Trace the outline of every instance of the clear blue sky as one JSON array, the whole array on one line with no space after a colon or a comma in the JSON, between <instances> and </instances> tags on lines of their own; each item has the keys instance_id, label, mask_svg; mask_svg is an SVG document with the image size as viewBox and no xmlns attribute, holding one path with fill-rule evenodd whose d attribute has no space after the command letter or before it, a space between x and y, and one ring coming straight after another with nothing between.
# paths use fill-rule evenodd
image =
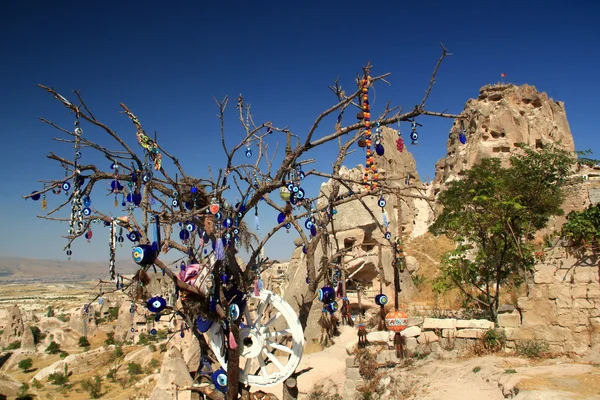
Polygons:
<instances>
[{"instance_id":1,"label":"clear blue sky","mask_svg":"<svg viewBox=\"0 0 600 400\"><path fill-rule=\"evenodd\" d=\"M56 178L65 173L44 156L51 150L71 158L73 150L50 139L61 134L38 120L41 116L72 129L73 118L65 108L36 86L37 82L54 87L64 94L80 89L95 115L135 145L134 129L126 117L118 113L122 101L138 114L147 131L158 131L160 143L180 158L188 171L201 175L209 164L215 169L223 165L213 98L232 97L227 128L231 144L243 134L235 120L235 100L240 92L252 106L256 121L270 120L303 136L318 113L335 102L327 86L338 77L349 90L359 69L371 60L374 74L391 72L391 88L379 84L372 107L375 115L387 101L409 107L420 101L443 42L453 54L442 66L427 108L459 113L467 99L477 96L480 86L498 81L502 71L513 84L528 83L564 102L577 149L591 149L599 157L598 132L600 121L597 96L600 91L600 1L442 1L412 2L345 1L261 2L64 2L9 2L0 13L0 130L4 164L0 171L0 215L2 223L1 255L64 259L63 244L68 225L36 219L40 205L20 197L41 187L36 180ZM432 178L436 160L443 157L451 121L423 117L419 147L411 147L422 178ZM97 227L90 245L83 240L74 247L74 260L99 260L108 258L107 230ZM266 249L271 258L289 258L294 234L279 233ZM101 132L84 125L84 135L106 145L111 144ZM90 150L84 150L83 159L108 169L108 160L94 158ZM275 213L262 212L262 234L275 221ZM328 148L315 153L321 167L329 166ZM97 193L95 206L106 201L106 209L121 213ZM317 134L330 134L334 121L327 121ZM48 196L49 208L65 196ZM128 246L119 250L118 258L129 258ZM348 161L351 166L363 160L359 157Z\"/></svg>"}]
</instances>

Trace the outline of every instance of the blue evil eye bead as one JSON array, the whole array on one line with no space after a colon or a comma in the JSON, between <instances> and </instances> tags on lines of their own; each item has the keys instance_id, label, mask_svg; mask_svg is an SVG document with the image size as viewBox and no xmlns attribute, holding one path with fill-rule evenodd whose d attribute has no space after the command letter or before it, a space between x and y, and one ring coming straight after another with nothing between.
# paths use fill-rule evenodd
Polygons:
<instances>
[{"instance_id":1,"label":"blue evil eye bead","mask_svg":"<svg viewBox=\"0 0 600 400\"><path fill-rule=\"evenodd\" d=\"M305 247L304 245L302 250L305 255L307 252L307 250L306 245Z\"/></svg>"},{"instance_id":2,"label":"blue evil eye bead","mask_svg":"<svg viewBox=\"0 0 600 400\"><path fill-rule=\"evenodd\" d=\"M391 238L391 233L389 232L385 232L384 236L386 240L392 239Z\"/></svg>"},{"instance_id":3,"label":"blue evil eye bead","mask_svg":"<svg viewBox=\"0 0 600 400\"><path fill-rule=\"evenodd\" d=\"M460 143L464 145L465 143L466 145L467 139L467 138L465 134L461 132L459 135L459 139Z\"/></svg>"},{"instance_id":4,"label":"blue evil eye bead","mask_svg":"<svg viewBox=\"0 0 600 400\"><path fill-rule=\"evenodd\" d=\"M331 314L335 313L338 309L338 303L334 301L331 302L325 305L325 309Z\"/></svg>"},{"instance_id":5,"label":"blue evil eye bead","mask_svg":"<svg viewBox=\"0 0 600 400\"><path fill-rule=\"evenodd\" d=\"M227 393L227 375L226 371L222 368L217 369L219 370L214 371L211 375L211 380L217 390L223 393Z\"/></svg>"},{"instance_id":6,"label":"blue evil eye bead","mask_svg":"<svg viewBox=\"0 0 600 400\"><path fill-rule=\"evenodd\" d=\"M196 194L198 191L198 189L194 186L192 187L191 187L190 191L192 194Z\"/></svg>"},{"instance_id":7,"label":"blue evil eye bead","mask_svg":"<svg viewBox=\"0 0 600 400\"><path fill-rule=\"evenodd\" d=\"M222 218L222 214L220 211L216 213L215 216L217 220L223 219Z\"/></svg>"},{"instance_id":8,"label":"blue evil eye bead","mask_svg":"<svg viewBox=\"0 0 600 400\"><path fill-rule=\"evenodd\" d=\"M133 201L134 205L139 206L141 204L142 198L142 197L141 193L135 193L133 196Z\"/></svg>"},{"instance_id":9,"label":"blue evil eye bead","mask_svg":"<svg viewBox=\"0 0 600 400\"><path fill-rule=\"evenodd\" d=\"M312 220L311 219L307 219L305 222L305 228L310 230L312 228L313 224Z\"/></svg>"},{"instance_id":10,"label":"blue evil eye bead","mask_svg":"<svg viewBox=\"0 0 600 400\"><path fill-rule=\"evenodd\" d=\"M190 232L187 230L181 230L179 234L180 240L182 240L184 241L189 239L190 237Z\"/></svg>"},{"instance_id":11,"label":"blue evil eye bead","mask_svg":"<svg viewBox=\"0 0 600 400\"><path fill-rule=\"evenodd\" d=\"M205 333L208 332L213 322L209 319L204 319L203 317L199 316L198 317L196 321L196 325L198 329L201 333Z\"/></svg>"},{"instance_id":12,"label":"blue evil eye bead","mask_svg":"<svg viewBox=\"0 0 600 400\"><path fill-rule=\"evenodd\" d=\"M136 231L131 231L127 236L130 241L134 242L139 241L140 237L140 234Z\"/></svg>"},{"instance_id":13,"label":"blue evil eye bead","mask_svg":"<svg viewBox=\"0 0 600 400\"><path fill-rule=\"evenodd\" d=\"M83 209L82 212L84 216L88 216L92 213L90 208L88 207L87 207Z\"/></svg>"},{"instance_id":14,"label":"blue evil eye bead","mask_svg":"<svg viewBox=\"0 0 600 400\"><path fill-rule=\"evenodd\" d=\"M225 220L223 222L223 227L226 228L230 228L233 224L233 220L230 218L225 218Z\"/></svg>"},{"instance_id":15,"label":"blue evil eye bead","mask_svg":"<svg viewBox=\"0 0 600 400\"><path fill-rule=\"evenodd\" d=\"M86 207L90 207L91 203L91 198L90 200L89 196L87 196L83 198L83 205Z\"/></svg>"},{"instance_id":16,"label":"blue evil eye bead","mask_svg":"<svg viewBox=\"0 0 600 400\"><path fill-rule=\"evenodd\" d=\"M228 232L223 236L225 240L229 240L231 238L231 234Z\"/></svg>"},{"instance_id":17,"label":"blue evil eye bead","mask_svg":"<svg viewBox=\"0 0 600 400\"><path fill-rule=\"evenodd\" d=\"M80 159L81 157L81 153L80 151L76 151L74 157L76 159Z\"/></svg>"},{"instance_id":18,"label":"blue evil eye bead","mask_svg":"<svg viewBox=\"0 0 600 400\"><path fill-rule=\"evenodd\" d=\"M289 230L290 228L291 230L292 224L288 222L285 226L285 228Z\"/></svg>"},{"instance_id":19,"label":"blue evil eye bead","mask_svg":"<svg viewBox=\"0 0 600 400\"><path fill-rule=\"evenodd\" d=\"M178 191L173 191L172 196L173 197L178 197Z\"/></svg>"},{"instance_id":20,"label":"blue evil eye bead","mask_svg":"<svg viewBox=\"0 0 600 400\"><path fill-rule=\"evenodd\" d=\"M317 228L313 223L313 225L310 229L311 234L314 238L316 236L318 232L317 233Z\"/></svg>"},{"instance_id":21,"label":"blue evil eye bead","mask_svg":"<svg viewBox=\"0 0 600 400\"><path fill-rule=\"evenodd\" d=\"M415 142L417 141L419 136L418 133L413 131L414 132L411 132L410 136L411 140Z\"/></svg>"},{"instance_id":22,"label":"blue evil eye bead","mask_svg":"<svg viewBox=\"0 0 600 400\"><path fill-rule=\"evenodd\" d=\"M386 205L386 201L383 197L378 200L378 206L382 208L384 208Z\"/></svg>"},{"instance_id":23,"label":"blue evil eye bead","mask_svg":"<svg viewBox=\"0 0 600 400\"><path fill-rule=\"evenodd\" d=\"M195 224L191 222L187 222L189 223L186 223L185 227L188 232L193 232L195 229Z\"/></svg>"},{"instance_id":24,"label":"blue evil eye bead","mask_svg":"<svg viewBox=\"0 0 600 400\"><path fill-rule=\"evenodd\" d=\"M149 311L156 313L158 313L165 309L167 305L166 300L161 297L158 296L150 298L147 302L147 307Z\"/></svg>"},{"instance_id":25,"label":"blue evil eye bead","mask_svg":"<svg viewBox=\"0 0 600 400\"><path fill-rule=\"evenodd\" d=\"M134 333L135 331L136 330L132 327L131 329L130 327L130 332Z\"/></svg>"},{"instance_id":26,"label":"blue evil eye bead","mask_svg":"<svg viewBox=\"0 0 600 400\"><path fill-rule=\"evenodd\" d=\"M179 205L179 201L177 199L173 199L172 202L172 206L174 207L178 207Z\"/></svg>"},{"instance_id":27,"label":"blue evil eye bead","mask_svg":"<svg viewBox=\"0 0 600 400\"><path fill-rule=\"evenodd\" d=\"M305 197L305 193L304 189L299 188L296 194L296 197L299 199L303 199Z\"/></svg>"},{"instance_id":28,"label":"blue evil eye bead","mask_svg":"<svg viewBox=\"0 0 600 400\"><path fill-rule=\"evenodd\" d=\"M298 174L298 179L300 180L304 180L305 178L305 173L303 171L299 171Z\"/></svg>"},{"instance_id":29,"label":"blue evil eye bead","mask_svg":"<svg viewBox=\"0 0 600 400\"><path fill-rule=\"evenodd\" d=\"M154 328L152 328L149 333L154 336L155 335L157 334L157 330Z\"/></svg>"},{"instance_id":30,"label":"blue evil eye bead","mask_svg":"<svg viewBox=\"0 0 600 400\"><path fill-rule=\"evenodd\" d=\"M293 186L292 192L294 193L298 193L298 192L300 188L297 186Z\"/></svg>"},{"instance_id":31,"label":"blue evil eye bead","mask_svg":"<svg viewBox=\"0 0 600 400\"><path fill-rule=\"evenodd\" d=\"M31 195L31 199L35 201L38 201L40 198L41 197L40 194L36 194L32 196ZM38 191L33 191L32 194L37 192Z\"/></svg>"},{"instance_id":32,"label":"blue evil eye bead","mask_svg":"<svg viewBox=\"0 0 600 400\"><path fill-rule=\"evenodd\" d=\"M296 193L293 193L292 191L292 193L289 200L292 205L296 205L298 201L298 196L297 198Z\"/></svg>"},{"instance_id":33,"label":"blue evil eye bead","mask_svg":"<svg viewBox=\"0 0 600 400\"><path fill-rule=\"evenodd\" d=\"M113 170L118 169L118 164L115 162L112 163L110 168Z\"/></svg>"},{"instance_id":34,"label":"blue evil eye bead","mask_svg":"<svg viewBox=\"0 0 600 400\"><path fill-rule=\"evenodd\" d=\"M251 158L253 153L252 152L252 151L250 147L247 147L246 150L245 154L247 158Z\"/></svg>"},{"instance_id":35,"label":"blue evil eye bead","mask_svg":"<svg viewBox=\"0 0 600 400\"><path fill-rule=\"evenodd\" d=\"M233 321L236 321L240 316L240 309L238 305L234 303L229 306L229 315Z\"/></svg>"},{"instance_id":36,"label":"blue evil eye bead","mask_svg":"<svg viewBox=\"0 0 600 400\"><path fill-rule=\"evenodd\" d=\"M64 182L62 185L62 190L65 191L66 191L70 190L71 186L72 185L68 182Z\"/></svg>"},{"instance_id":37,"label":"blue evil eye bead","mask_svg":"<svg viewBox=\"0 0 600 400\"><path fill-rule=\"evenodd\" d=\"M380 143L379 143L375 145L375 150L378 156L383 156L385 152L384 146Z\"/></svg>"},{"instance_id":38,"label":"blue evil eye bead","mask_svg":"<svg viewBox=\"0 0 600 400\"><path fill-rule=\"evenodd\" d=\"M233 233L235 234L233 235L238 235L240 231L239 232L239 228L234 228Z\"/></svg>"},{"instance_id":39,"label":"blue evil eye bead","mask_svg":"<svg viewBox=\"0 0 600 400\"><path fill-rule=\"evenodd\" d=\"M188 210L192 210L193 208L193 204L190 202L186 201L184 204L185 208Z\"/></svg>"},{"instance_id":40,"label":"blue evil eye bead","mask_svg":"<svg viewBox=\"0 0 600 400\"><path fill-rule=\"evenodd\" d=\"M142 179L143 183L148 183L152 180L153 176L152 172L146 172L142 175Z\"/></svg>"},{"instance_id":41,"label":"blue evil eye bead","mask_svg":"<svg viewBox=\"0 0 600 400\"><path fill-rule=\"evenodd\" d=\"M380 306L385 306L388 302L388 297L384 294L377 294L375 298L375 303Z\"/></svg>"},{"instance_id":42,"label":"blue evil eye bead","mask_svg":"<svg viewBox=\"0 0 600 400\"><path fill-rule=\"evenodd\" d=\"M280 224L284 222L286 217L284 213L282 212L278 215L277 220L278 224Z\"/></svg>"},{"instance_id":43,"label":"blue evil eye bead","mask_svg":"<svg viewBox=\"0 0 600 400\"><path fill-rule=\"evenodd\" d=\"M322 287L318 292L318 296L319 300L325 304L332 302L335 298L335 292L333 288L329 287L325 286L327 287Z\"/></svg>"},{"instance_id":44,"label":"blue evil eye bead","mask_svg":"<svg viewBox=\"0 0 600 400\"><path fill-rule=\"evenodd\" d=\"M290 182L291 183L288 183L287 187L288 191L293 192L294 190L295 185L294 184Z\"/></svg>"}]
</instances>

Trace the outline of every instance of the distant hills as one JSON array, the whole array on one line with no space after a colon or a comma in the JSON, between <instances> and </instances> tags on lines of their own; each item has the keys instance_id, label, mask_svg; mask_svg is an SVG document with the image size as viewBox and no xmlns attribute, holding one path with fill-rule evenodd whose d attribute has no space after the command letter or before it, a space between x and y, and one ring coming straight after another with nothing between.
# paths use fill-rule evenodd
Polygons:
<instances>
[{"instance_id":1,"label":"distant hills","mask_svg":"<svg viewBox=\"0 0 600 400\"><path fill-rule=\"evenodd\" d=\"M109 268L108 261L51 260L16 257L0 256L0 283L39 282L72 282L90 280L95 280L99 278L108 279L109 275ZM116 268L117 272L127 274L134 273L138 267L131 259L127 260L116 260Z\"/></svg>"}]
</instances>

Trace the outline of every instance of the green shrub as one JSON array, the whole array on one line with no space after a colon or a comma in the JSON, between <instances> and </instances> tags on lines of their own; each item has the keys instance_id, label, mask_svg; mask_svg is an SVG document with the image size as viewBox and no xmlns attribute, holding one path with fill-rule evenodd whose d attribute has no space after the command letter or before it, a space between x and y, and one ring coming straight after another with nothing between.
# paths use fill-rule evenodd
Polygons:
<instances>
[{"instance_id":1,"label":"green shrub","mask_svg":"<svg viewBox=\"0 0 600 400\"><path fill-rule=\"evenodd\" d=\"M27 358L22 360L18 363L18 368L22 369L25 372L31 368L33 364L33 362L31 358Z\"/></svg>"},{"instance_id":2,"label":"green shrub","mask_svg":"<svg viewBox=\"0 0 600 400\"><path fill-rule=\"evenodd\" d=\"M543 340L527 340L525 341L516 342L516 353L522 356L530 358L540 358L545 356L548 354L549 346L547 342Z\"/></svg>"},{"instance_id":3,"label":"green shrub","mask_svg":"<svg viewBox=\"0 0 600 400\"><path fill-rule=\"evenodd\" d=\"M47 312L46 316L49 317L54 317L55 315L54 310L52 306L48 306Z\"/></svg>"},{"instance_id":4,"label":"green shrub","mask_svg":"<svg viewBox=\"0 0 600 400\"><path fill-rule=\"evenodd\" d=\"M123 352L121 345L117 344L115 347L115 351L114 352L115 358L119 358L123 356L124 353Z\"/></svg>"},{"instance_id":5,"label":"green shrub","mask_svg":"<svg viewBox=\"0 0 600 400\"><path fill-rule=\"evenodd\" d=\"M4 349L8 350L12 350L19 349L21 346L21 342L19 341L15 341L11 343Z\"/></svg>"},{"instance_id":6,"label":"green shrub","mask_svg":"<svg viewBox=\"0 0 600 400\"><path fill-rule=\"evenodd\" d=\"M514 369L506 369L505 372L507 374L515 374L516 372L516 370Z\"/></svg>"},{"instance_id":7,"label":"green shrub","mask_svg":"<svg viewBox=\"0 0 600 400\"><path fill-rule=\"evenodd\" d=\"M480 372L481 368L480 366L477 366L473 368L472 372L475 373L476 373Z\"/></svg>"},{"instance_id":8,"label":"green shrub","mask_svg":"<svg viewBox=\"0 0 600 400\"><path fill-rule=\"evenodd\" d=\"M472 351L477 355L482 355L487 354L496 353L500 351L505 347L506 343L506 337L504 331L491 328L484 332L481 338L475 342L475 343L472 347Z\"/></svg>"},{"instance_id":9,"label":"green shrub","mask_svg":"<svg viewBox=\"0 0 600 400\"><path fill-rule=\"evenodd\" d=\"M59 386L64 386L68 381L68 375L64 373L59 372L55 372L55 373L50 374L47 379L52 384Z\"/></svg>"},{"instance_id":10,"label":"green shrub","mask_svg":"<svg viewBox=\"0 0 600 400\"><path fill-rule=\"evenodd\" d=\"M116 377L118 370L117 368L110 368L106 376L106 378L110 380L112 382L116 382Z\"/></svg>"},{"instance_id":11,"label":"green shrub","mask_svg":"<svg viewBox=\"0 0 600 400\"><path fill-rule=\"evenodd\" d=\"M133 376L142 374L143 371L141 365L137 363L132 362L128 364L128 373Z\"/></svg>"},{"instance_id":12,"label":"green shrub","mask_svg":"<svg viewBox=\"0 0 600 400\"><path fill-rule=\"evenodd\" d=\"M38 390L42 388L44 386L38 380L34 378L31 383L31 385L33 388Z\"/></svg>"},{"instance_id":13,"label":"green shrub","mask_svg":"<svg viewBox=\"0 0 600 400\"><path fill-rule=\"evenodd\" d=\"M60 356L61 359L63 359L67 357L68 355L69 357L69 353L65 351L61 351Z\"/></svg>"},{"instance_id":14,"label":"green shrub","mask_svg":"<svg viewBox=\"0 0 600 400\"><path fill-rule=\"evenodd\" d=\"M42 340L46 338L46 334L42 333L40 329L36 326L31 326L30 328L34 338L34 342L35 344L39 344Z\"/></svg>"},{"instance_id":15,"label":"green shrub","mask_svg":"<svg viewBox=\"0 0 600 400\"><path fill-rule=\"evenodd\" d=\"M83 336L79 338L78 343L79 347L90 347L90 344L86 336Z\"/></svg>"},{"instance_id":16,"label":"green shrub","mask_svg":"<svg viewBox=\"0 0 600 400\"><path fill-rule=\"evenodd\" d=\"M50 343L45 351L46 353L53 354L58 354L62 351L59 344L53 341L50 342L52 343Z\"/></svg>"},{"instance_id":17,"label":"green shrub","mask_svg":"<svg viewBox=\"0 0 600 400\"><path fill-rule=\"evenodd\" d=\"M90 397L94 399L101 397L102 393L102 380L100 376L96 375L92 378L88 379L81 382L82 389L89 393Z\"/></svg>"}]
</instances>

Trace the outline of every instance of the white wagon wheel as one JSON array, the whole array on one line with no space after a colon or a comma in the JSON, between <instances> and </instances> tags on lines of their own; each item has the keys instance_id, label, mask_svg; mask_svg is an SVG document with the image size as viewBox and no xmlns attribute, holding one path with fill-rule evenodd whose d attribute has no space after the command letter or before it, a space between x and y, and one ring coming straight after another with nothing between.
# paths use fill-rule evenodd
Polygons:
<instances>
[{"instance_id":1,"label":"white wagon wheel","mask_svg":"<svg viewBox=\"0 0 600 400\"><path fill-rule=\"evenodd\" d=\"M240 327L240 340L238 344L240 355L240 382L252 386L269 387L283 382L294 372L301 360L304 343L304 334L297 315L290 305L279 296L267 290L261 290L259 296L252 295L249 299L244 311ZM222 367L226 369L228 365L225 361L224 335L221 324L213 323L208 333L211 347Z\"/></svg>"}]
</instances>

